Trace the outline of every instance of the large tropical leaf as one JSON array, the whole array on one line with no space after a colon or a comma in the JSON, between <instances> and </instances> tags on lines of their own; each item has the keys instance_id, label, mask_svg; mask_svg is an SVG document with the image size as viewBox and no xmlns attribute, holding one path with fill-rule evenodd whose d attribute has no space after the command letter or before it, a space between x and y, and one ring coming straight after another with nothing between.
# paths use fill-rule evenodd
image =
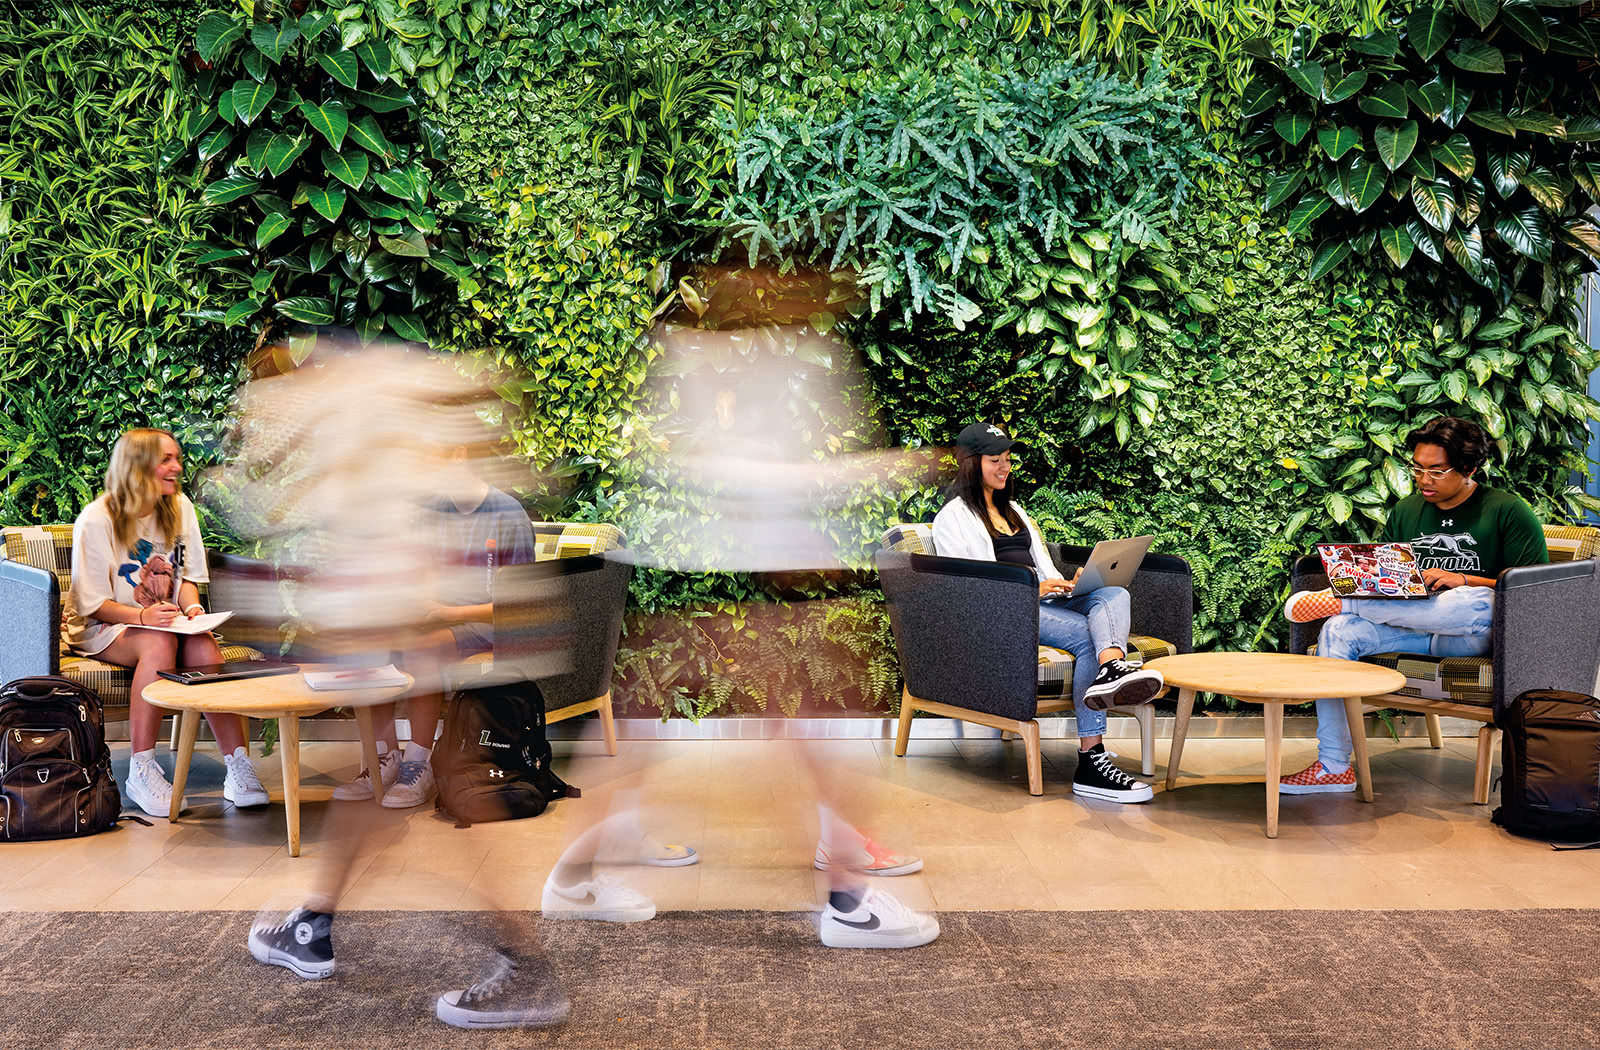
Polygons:
<instances>
[{"instance_id":1,"label":"large tropical leaf","mask_svg":"<svg viewBox=\"0 0 1600 1050\"><path fill-rule=\"evenodd\" d=\"M273 136L271 131L265 128L257 128L250 133L246 140L245 153L245 160L251 170L258 174L265 171L264 157L266 149Z\"/></svg>"},{"instance_id":2,"label":"large tropical leaf","mask_svg":"<svg viewBox=\"0 0 1600 1050\"><path fill-rule=\"evenodd\" d=\"M1359 156L1354 156L1340 166L1339 179L1350 208L1359 214L1365 211L1379 200L1387 184L1387 174L1382 168Z\"/></svg>"},{"instance_id":3,"label":"large tropical leaf","mask_svg":"<svg viewBox=\"0 0 1600 1050\"><path fill-rule=\"evenodd\" d=\"M1569 165L1569 171L1575 180L1593 200L1600 201L1600 159L1592 155L1574 156Z\"/></svg>"},{"instance_id":4,"label":"large tropical leaf","mask_svg":"<svg viewBox=\"0 0 1600 1050\"><path fill-rule=\"evenodd\" d=\"M387 113L415 105L415 99L408 92L391 82L382 85L375 91L355 91L352 96L353 101L376 113Z\"/></svg>"},{"instance_id":5,"label":"large tropical leaf","mask_svg":"<svg viewBox=\"0 0 1600 1050\"><path fill-rule=\"evenodd\" d=\"M287 22L281 24L259 23L251 29L251 43L276 65L299 38L301 34L297 23Z\"/></svg>"},{"instance_id":6,"label":"large tropical leaf","mask_svg":"<svg viewBox=\"0 0 1600 1050\"><path fill-rule=\"evenodd\" d=\"M1314 221L1332 207L1332 202L1324 192L1312 191L1302 198L1292 211L1285 225L1290 234L1298 234L1307 230Z\"/></svg>"},{"instance_id":7,"label":"large tropical leaf","mask_svg":"<svg viewBox=\"0 0 1600 1050\"><path fill-rule=\"evenodd\" d=\"M300 18L299 27L304 38L308 41L315 41L329 26L334 25L338 18L338 12L328 11L321 14L306 13Z\"/></svg>"},{"instance_id":8,"label":"large tropical leaf","mask_svg":"<svg viewBox=\"0 0 1600 1050\"><path fill-rule=\"evenodd\" d=\"M1415 246L1436 263L1442 263L1443 253L1431 228L1419 220L1411 220L1405 225L1405 230L1412 240Z\"/></svg>"},{"instance_id":9,"label":"large tropical leaf","mask_svg":"<svg viewBox=\"0 0 1600 1050\"><path fill-rule=\"evenodd\" d=\"M1517 130L1515 126L1504 114L1488 109L1476 109L1468 112L1466 119L1477 125L1500 134L1514 137Z\"/></svg>"},{"instance_id":10,"label":"large tropical leaf","mask_svg":"<svg viewBox=\"0 0 1600 1050\"><path fill-rule=\"evenodd\" d=\"M1426 150L1416 150L1400 169L1401 173L1432 179L1437 175L1436 167L1430 151Z\"/></svg>"},{"instance_id":11,"label":"large tropical leaf","mask_svg":"<svg viewBox=\"0 0 1600 1050\"><path fill-rule=\"evenodd\" d=\"M1403 84L1390 81L1363 96L1357 103L1359 110L1373 116L1401 120L1405 119L1409 110L1409 104Z\"/></svg>"},{"instance_id":12,"label":"large tropical leaf","mask_svg":"<svg viewBox=\"0 0 1600 1050\"><path fill-rule=\"evenodd\" d=\"M1462 41L1446 55L1450 62L1458 68L1468 72L1486 74L1501 74L1505 73L1504 55L1499 49L1481 41L1468 39Z\"/></svg>"},{"instance_id":13,"label":"large tropical leaf","mask_svg":"<svg viewBox=\"0 0 1600 1050\"><path fill-rule=\"evenodd\" d=\"M293 219L288 215L276 212L267 214L256 230L255 243L258 250L263 249L272 241L293 225Z\"/></svg>"},{"instance_id":14,"label":"large tropical leaf","mask_svg":"<svg viewBox=\"0 0 1600 1050\"><path fill-rule=\"evenodd\" d=\"M430 250L422 234L414 230L411 230L399 235L379 237L379 243L383 249L397 256L421 258L429 258Z\"/></svg>"},{"instance_id":15,"label":"large tropical leaf","mask_svg":"<svg viewBox=\"0 0 1600 1050\"><path fill-rule=\"evenodd\" d=\"M1471 225L1479 219L1487 192L1487 187L1481 179L1474 176L1464 181L1459 199L1460 203L1458 210L1457 221L1464 225Z\"/></svg>"},{"instance_id":16,"label":"large tropical leaf","mask_svg":"<svg viewBox=\"0 0 1600 1050\"><path fill-rule=\"evenodd\" d=\"M1530 0L1507 0L1501 9L1499 19L1500 23L1510 27L1512 31L1539 51L1544 51L1549 47L1550 39L1542 12Z\"/></svg>"},{"instance_id":17,"label":"large tropical leaf","mask_svg":"<svg viewBox=\"0 0 1600 1050\"><path fill-rule=\"evenodd\" d=\"M1358 70L1341 78L1335 83L1331 83L1326 89L1324 100L1332 105L1342 102L1353 96L1365 86L1369 74L1364 70Z\"/></svg>"},{"instance_id":18,"label":"large tropical leaf","mask_svg":"<svg viewBox=\"0 0 1600 1050\"><path fill-rule=\"evenodd\" d=\"M320 54L317 58L317 62L328 74L345 87L353 89L357 86L359 71L358 61L354 53L342 50L337 52Z\"/></svg>"},{"instance_id":19,"label":"large tropical leaf","mask_svg":"<svg viewBox=\"0 0 1600 1050\"><path fill-rule=\"evenodd\" d=\"M1325 80L1325 72L1322 64L1312 61L1289 64L1283 68L1285 75L1294 83L1314 99L1321 99Z\"/></svg>"},{"instance_id":20,"label":"large tropical leaf","mask_svg":"<svg viewBox=\"0 0 1600 1050\"><path fill-rule=\"evenodd\" d=\"M203 60L208 63L212 63L235 41L242 39L244 35L244 27L232 17L222 12L214 12L203 18L196 29L195 38L196 49Z\"/></svg>"},{"instance_id":21,"label":"large tropical leaf","mask_svg":"<svg viewBox=\"0 0 1600 1050\"><path fill-rule=\"evenodd\" d=\"M1538 110L1516 110L1506 114L1508 120L1519 130L1561 138L1565 138L1566 130L1563 121L1552 113Z\"/></svg>"},{"instance_id":22,"label":"large tropical leaf","mask_svg":"<svg viewBox=\"0 0 1600 1050\"><path fill-rule=\"evenodd\" d=\"M1411 119L1399 124L1386 123L1378 125L1374 132L1376 149L1382 163L1391 171L1397 170L1411 155L1417 143L1419 134L1417 123Z\"/></svg>"},{"instance_id":23,"label":"large tropical leaf","mask_svg":"<svg viewBox=\"0 0 1600 1050\"><path fill-rule=\"evenodd\" d=\"M1296 171L1283 174L1273 178L1269 183L1263 204L1264 210L1270 210L1277 207L1298 189L1304 180L1304 171Z\"/></svg>"},{"instance_id":24,"label":"large tropical leaf","mask_svg":"<svg viewBox=\"0 0 1600 1050\"><path fill-rule=\"evenodd\" d=\"M271 69L271 64L266 57L252 45L246 47L241 56L241 63L251 78L258 82L266 81Z\"/></svg>"},{"instance_id":25,"label":"large tropical leaf","mask_svg":"<svg viewBox=\"0 0 1600 1050\"><path fill-rule=\"evenodd\" d=\"M1592 258L1600 258L1600 230L1589 220L1581 216L1560 220L1559 234L1570 243L1586 252Z\"/></svg>"},{"instance_id":26,"label":"large tropical leaf","mask_svg":"<svg viewBox=\"0 0 1600 1050\"><path fill-rule=\"evenodd\" d=\"M218 180L209 185L202 195L202 202L208 205L217 205L224 204L253 193L260 187L261 183L256 179L239 176L229 176Z\"/></svg>"},{"instance_id":27,"label":"large tropical leaf","mask_svg":"<svg viewBox=\"0 0 1600 1050\"><path fill-rule=\"evenodd\" d=\"M1568 118L1564 122L1566 142L1588 142L1600 140L1600 116L1587 114Z\"/></svg>"},{"instance_id":28,"label":"large tropical leaf","mask_svg":"<svg viewBox=\"0 0 1600 1050\"><path fill-rule=\"evenodd\" d=\"M360 189L367 179L370 163L368 155L360 149L353 148L342 152L324 149L321 155L326 170L352 189Z\"/></svg>"},{"instance_id":29,"label":"large tropical leaf","mask_svg":"<svg viewBox=\"0 0 1600 1050\"><path fill-rule=\"evenodd\" d=\"M1405 81L1404 88L1410 100L1431 119L1440 119L1445 110L1448 101L1442 82L1437 79L1418 86L1415 81Z\"/></svg>"},{"instance_id":30,"label":"large tropical leaf","mask_svg":"<svg viewBox=\"0 0 1600 1050\"><path fill-rule=\"evenodd\" d=\"M375 219L398 221L406 219L405 209L394 204L366 197L359 194L351 194L358 206L369 216Z\"/></svg>"},{"instance_id":31,"label":"large tropical leaf","mask_svg":"<svg viewBox=\"0 0 1600 1050\"><path fill-rule=\"evenodd\" d=\"M1282 88L1275 79L1264 76L1257 76L1246 86L1240 101L1242 115L1247 118L1257 117L1270 111L1275 103L1282 97Z\"/></svg>"},{"instance_id":32,"label":"large tropical leaf","mask_svg":"<svg viewBox=\"0 0 1600 1050\"><path fill-rule=\"evenodd\" d=\"M1318 280L1350 256L1352 249L1348 239L1340 237L1328 240L1319 247L1314 255L1309 274L1309 280Z\"/></svg>"},{"instance_id":33,"label":"large tropical leaf","mask_svg":"<svg viewBox=\"0 0 1600 1050\"><path fill-rule=\"evenodd\" d=\"M303 100L297 108L309 124L325 138L329 145L336 150L340 147L349 125L348 117L344 104L335 100L319 104Z\"/></svg>"},{"instance_id":34,"label":"large tropical leaf","mask_svg":"<svg viewBox=\"0 0 1600 1050\"><path fill-rule=\"evenodd\" d=\"M1455 217L1457 204L1451 182L1443 179L1427 180L1412 178L1412 198L1418 214L1430 226L1442 232L1449 230Z\"/></svg>"},{"instance_id":35,"label":"large tropical leaf","mask_svg":"<svg viewBox=\"0 0 1600 1050\"><path fill-rule=\"evenodd\" d=\"M378 82L383 83L392 71L393 57L389 46L379 38L369 38L355 46L355 52Z\"/></svg>"},{"instance_id":36,"label":"large tropical leaf","mask_svg":"<svg viewBox=\"0 0 1600 1050\"><path fill-rule=\"evenodd\" d=\"M346 202L346 190L341 186L332 184L321 188L306 188L306 199L315 211L330 221L336 220L342 212Z\"/></svg>"},{"instance_id":37,"label":"large tropical leaf","mask_svg":"<svg viewBox=\"0 0 1600 1050\"><path fill-rule=\"evenodd\" d=\"M1348 193L1348 189L1340 177L1340 166L1329 162L1318 164L1316 171L1318 183L1333 201L1340 206L1349 209L1354 208L1354 200Z\"/></svg>"},{"instance_id":38,"label":"large tropical leaf","mask_svg":"<svg viewBox=\"0 0 1600 1050\"><path fill-rule=\"evenodd\" d=\"M391 314L388 318L388 327L403 339L419 343L427 343L428 335L425 325L416 314Z\"/></svg>"},{"instance_id":39,"label":"large tropical leaf","mask_svg":"<svg viewBox=\"0 0 1600 1050\"><path fill-rule=\"evenodd\" d=\"M1491 150L1487 158L1488 168L1493 185L1502 197L1510 197L1521 184L1521 178L1532 164L1532 155L1527 149L1507 148Z\"/></svg>"},{"instance_id":40,"label":"large tropical leaf","mask_svg":"<svg viewBox=\"0 0 1600 1050\"><path fill-rule=\"evenodd\" d=\"M217 108L220 117L230 125L237 124L237 116L234 106L234 97L231 89L221 91L217 99Z\"/></svg>"},{"instance_id":41,"label":"large tropical leaf","mask_svg":"<svg viewBox=\"0 0 1600 1050\"><path fill-rule=\"evenodd\" d=\"M297 296L280 300L273 307L279 313L294 320L313 325L328 325L334 322L333 303L329 298L305 296Z\"/></svg>"},{"instance_id":42,"label":"large tropical leaf","mask_svg":"<svg viewBox=\"0 0 1600 1050\"><path fill-rule=\"evenodd\" d=\"M247 79L238 80L231 89L233 108L239 120L246 125L251 124L265 109L276 94L277 86L275 80L270 78L260 83Z\"/></svg>"},{"instance_id":43,"label":"large tropical leaf","mask_svg":"<svg viewBox=\"0 0 1600 1050\"><path fill-rule=\"evenodd\" d=\"M1410 15L1406 21L1407 39L1424 63L1431 60L1449 41L1456 24L1454 14L1441 4L1437 6L1421 6Z\"/></svg>"},{"instance_id":44,"label":"large tropical leaf","mask_svg":"<svg viewBox=\"0 0 1600 1050\"><path fill-rule=\"evenodd\" d=\"M1541 165L1532 167L1522 176L1521 183L1541 206L1552 212L1559 212L1565 206L1570 190L1563 180L1552 170Z\"/></svg>"},{"instance_id":45,"label":"large tropical leaf","mask_svg":"<svg viewBox=\"0 0 1600 1050\"><path fill-rule=\"evenodd\" d=\"M1385 253L1397 269L1403 269L1412 257L1416 244L1404 228L1392 226L1383 228L1378 231L1378 240Z\"/></svg>"},{"instance_id":46,"label":"large tropical leaf","mask_svg":"<svg viewBox=\"0 0 1600 1050\"><path fill-rule=\"evenodd\" d=\"M1298 145L1313 125L1308 114L1289 112L1285 111L1279 114L1274 120L1273 126L1278 135L1292 145Z\"/></svg>"},{"instance_id":47,"label":"large tropical leaf","mask_svg":"<svg viewBox=\"0 0 1600 1050\"><path fill-rule=\"evenodd\" d=\"M364 113L349 124L348 134L354 141L368 151L382 157L392 159L396 154L395 150L385 137L374 116Z\"/></svg>"},{"instance_id":48,"label":"large tropical leaf","mask_svg":"<svg viewBox=\"0 0 1600 1050\"><path fill-rule=\"evenodd\" d=\"M1318 143L1331 160L1337 161L1352 149L1358 148L1361 143L1361 135L1357 129L1346 126L1338 126L1319 129L1317 133Z\"/></svg>"},{"instance_id":49,"label":"large tropical leaf","mask_svg":"<svg viewBox=\"0 0 1600 1050\"><path fill-rule=\"evenodd\" d=\"M303 134L292 137L281 133L272 135L267 146L264 159L268 171L275 177L281 175L310 146L311 138L307 135Z\"/></svg>"},{"instance_id":50,"label":"large tropical leaf","mask_svg":"<svg viewBox=\"0 0 1600 1050\"><path fill-rule=\"evenodd\" d=\"M1500 0L1456 0L1456 6L1482 30L1486 30L1499 14Z\"/></svg>"},{"instance_id":51,"label":"large tropical leaf","mask_svg":"<svg viewBox=\"0 0 1600 1050\"><path fill-rule=\"evenodd\" d=\"M197 152L198 159L203 164L218 156L232 141L235 136L234 130L227 127L221 127L207 135L200 141Z\"/></svg>"},{"instance_id":52,"label":"large tropical leaf","mask_svg":"<svg viewBox=\"0 0 1600 1050\"><path fill-rule=\"evenodd\" d=\"M1550 28L1550 50L1559 53L1589 59L1600 58L1600 47L1584 23L1570 23Z\"/></svg>"},{"instance_id":53,"label":"large tropical leaf","mask_svg":"<svg viewBox=\"0 0 1600 1050\"><path fill-rule=\"evenodd\" d=\"M1476 166L1476 157L1470 140L1463 134L1458 133L1451 136L1446 140L1432 145L1430 151L1435 160L1463 180L1470 178Z\"/></svg>"},{"instance_id":54,"label":"large tropical leaf","mask_svg":"<svg viewBox=\"0 0 1600 1050\"><path fill-rule=\"evenodd\" d=\"M1455 78L1441 77L1438 82L1441 87L1441 96L1443 100L1443 108L1437 118L1448 127L1452 129L1456 128L1468 113L1475 93Z\"/></svg>"},{"instance_id":55,"label":"large tropical leaf","mask_svg":"<svg viewBox=\"0 0 1600 1050\"><path fill-rule=\"evenodd\" d=\"M222 319L225 326L231 327L241 323L259 311L262 306L261 300L254 298L249 298L236 303L230 307Z\"/></svg>"},{"instance_id":56,"label":"large tropical leaf","mask_svg":"<svg viewBox=\"0 0 1600 1050\"><path fill-rule=\"evenodd\" d=\"M1385 29L1374 31L1363 36L1351 38L1347 45L1351 50L1360 53L1388 59L1395 58L1399 49L1399 37L1394 31Z\"/></svg>"},{"instance_id":57,"label":"large tropical leaf","mask_svg":"<svg viewBox=\"0 0 1600 1050\"><path fill-rule=\"evenodd\" d=\"M1509 211L1502 214L1494 225L1494 231L1506 244L1519 253L1540 262L1550 262L1553 239L1549 226L1542 212L1536 207L1529 207L1519 211Z\"/></svg>"},{"instance_id":58,"label":"large tropical leaf","mask_svg":"<svg viewBox=\"0 0 1600 1050\"><path fill-rule=\"evenodd\" d=\"M1458 226L1443 235L1444 246L1462 267L1471 274L1477 274L1484 268L1484 248L1481 232L1477 226L1463 227Z\"/></svg>"}]
</instances>

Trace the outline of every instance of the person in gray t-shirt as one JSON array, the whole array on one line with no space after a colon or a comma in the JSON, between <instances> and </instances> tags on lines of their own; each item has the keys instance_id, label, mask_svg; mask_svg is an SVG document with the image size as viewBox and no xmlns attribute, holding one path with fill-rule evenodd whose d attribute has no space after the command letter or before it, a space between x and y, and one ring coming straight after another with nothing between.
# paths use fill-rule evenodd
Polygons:
<instances>
[{"instance_id":1,"label":"person in gray t-shirt","mask_svg":"<svg viewBox=\"0 0 1600 1050\"><path fill-rule=\"evenodd\" d=\"M410 649L411 662L436 659L441 667L467 656L493 650L493 577L496 567L535 561L534 537L530 521L518 500L484 482L468 468L466 448L457 448L448 455L451 490L425 507L417 525L431 547L438 572L437 600L425 604L425 623L433 628ZM412 736L402 756L398 750L394 703L373 708L386 808L409 808L427 803L437 794L430 762L431 748L443 700L439 693L406 697ZM374 796L370 771L363 769L355 779L334 789L335 800L369 800Z\"/></svg>"}]
</instances>

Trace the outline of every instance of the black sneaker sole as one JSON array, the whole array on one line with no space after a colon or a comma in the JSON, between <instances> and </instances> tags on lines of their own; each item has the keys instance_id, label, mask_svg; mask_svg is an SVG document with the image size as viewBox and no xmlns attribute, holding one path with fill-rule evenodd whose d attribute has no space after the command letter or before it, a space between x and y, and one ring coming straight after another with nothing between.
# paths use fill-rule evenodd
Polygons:
<instances>
[{"instance_id":1,"label":"black sneaker sole","mask_svg":"<svg viewBox=\"0 0 1600 1050\"><path fill-rule=\"evenodd\" d=\"M1153 701L1165 686L1163 680L1153 672L1147 674L1135 673L1115 683L1111 689L1097 693L1087 692L1085 698L1085 706L1092 710L1101 711L1114 707L1138 706Z\"/></svg>"}]
</instances>

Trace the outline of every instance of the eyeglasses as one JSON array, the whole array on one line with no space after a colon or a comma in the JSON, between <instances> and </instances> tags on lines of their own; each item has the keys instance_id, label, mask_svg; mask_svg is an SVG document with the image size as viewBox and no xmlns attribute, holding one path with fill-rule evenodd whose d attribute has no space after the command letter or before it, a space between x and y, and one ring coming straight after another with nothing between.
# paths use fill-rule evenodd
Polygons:
<instances>
[{"instance_id":1,"label":"eyeglasses","mask_svg":"<svg viewBox=\"0 0 1600 1050\"><path fill-rule=\"evenodd\" d=\"M1411 474L1416 478L1428 481L1438 481L1454 471L1452 467L1441 468L1428 468L1419 466L1413 463L1408 465Z\"/></svg>"}]
</instances>

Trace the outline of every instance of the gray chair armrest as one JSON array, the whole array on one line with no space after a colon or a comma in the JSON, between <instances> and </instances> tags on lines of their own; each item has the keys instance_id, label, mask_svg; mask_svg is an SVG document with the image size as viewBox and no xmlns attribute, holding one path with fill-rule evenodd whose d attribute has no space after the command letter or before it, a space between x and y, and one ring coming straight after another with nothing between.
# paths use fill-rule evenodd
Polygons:
<instances>
[{"instance_id":1,"label":"gray chair armrest","mask_svg":"<svg viewBox=\"0 0 1600 1050\"><path fill-rule=\"evenodd\" d=\"M59 658L61 607L58 581L53 573L19 562L0 559L0 629L0 685L24 677L51 675L59 673Z\"/></svg>"},{"instance_id":2,"label":"gray chair armrest","mask_svg":"<svg viewBox=\"0 0 1600 1050\"><path fill-rule=\"evenodd\" d=\"M624 551L613 552L503 567L496 572L496 671L515 657L520 642L508 628L515 620L514 604L525 597L536 605L559 610L567 643L563 659L568 669L557 673L536 675L547 712L597 698L610 692L633 565ZM535 609L530 621L536 647L539 635L548 635L548 617Z\"/></svg>"},{"instance_id":3,"label":"gray chair armrest","mask_svg":"<svg viewBox=\"0 0 1600 1050\"><path fill-rule=\"evenodd\" d=\"M1520 567L1506 571L1496 582L1493 620L1494 706L1497 715L1523 692L1532 689L1558 689L1587 694L1594 691L1600 656L1600 561L1590 560Z\"/></svg>"},{"instance_id":4,"label":"gray chair armrest","mask_svg":"<svg viewBox=\"0 0 1600 1050\"><path fill-rule=\"evenodd\" d=\"M1037 584L1031 571L1017 565L884 551L875 554L902 671L909 692L920 699L1021 721L1033 720L1037 712L1037 646L1039 619Z\"/></svg>"},{"instance_id":5,"label":"gray chair armrest","mask_svg":"<svg viewBox=\"0 0 1600 1050\"><path fill-rule=\"evenodd\" d=\"M1292 591L1319 590L1330 586L1320 555L1312 554L1297 558L1292 568L1291 579ZM1289 653L1304 654L1317 641L1326 618L1302 623L1291 623Z\"/></svg>"},{"instance_id":6,"label":"gray chair armrest","mask_svg":"<svg viewBox=\"0 0 1600 1050\"><path fill-rule=\"evenodd\" d=\"M1151 552L1145 556L1129 589L1132 628L1135 633L1156 637L1174 644L1179 654L1193 651L1193 630L1194 608L1192 570L1187 561L1179 556ZM1047 547L1058 568L1068 575L1087 562L1092 547L1049 543Z\"/></svg>"}]
</instances>

